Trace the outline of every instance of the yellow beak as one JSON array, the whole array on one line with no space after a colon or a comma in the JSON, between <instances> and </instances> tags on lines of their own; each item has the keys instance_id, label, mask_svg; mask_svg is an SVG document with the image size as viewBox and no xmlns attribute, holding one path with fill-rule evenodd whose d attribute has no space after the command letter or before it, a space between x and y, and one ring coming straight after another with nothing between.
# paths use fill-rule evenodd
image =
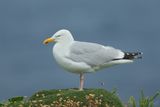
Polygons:
<instances>
[{"instance_id":1,"label":"yellow beak","mask_svg":"<svg viewBox=\"0 0 160 107\"><path fill-rule=\"evenodd\" d=\"M54 42L56 40L52 38L48 38L44 40L43 43L44 44L46 45L47 44L51 42Z\"/></svg>"}]
</instances>

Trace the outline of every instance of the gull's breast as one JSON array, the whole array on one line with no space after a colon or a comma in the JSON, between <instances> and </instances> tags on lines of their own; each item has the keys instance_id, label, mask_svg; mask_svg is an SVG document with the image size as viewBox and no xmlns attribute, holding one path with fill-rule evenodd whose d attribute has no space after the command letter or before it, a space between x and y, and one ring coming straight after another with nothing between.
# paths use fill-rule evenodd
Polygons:
<instances>
[{"instance_id":1,"label":"gull's breast","mask_svg":"<svg viewBox=\"0 0 160 107\"><path fill-rule=\"evenodd\" d=\"M53 55L56 61L61 67L70 72L75 73L79 73L77 74L81 73L92 72L93 70L90 66L83 62L76 62L66 57L66 56L69 52L69 47L67 48L59 46L57 46L55 45L53 49Z\"/></svg>"}]
</instances>

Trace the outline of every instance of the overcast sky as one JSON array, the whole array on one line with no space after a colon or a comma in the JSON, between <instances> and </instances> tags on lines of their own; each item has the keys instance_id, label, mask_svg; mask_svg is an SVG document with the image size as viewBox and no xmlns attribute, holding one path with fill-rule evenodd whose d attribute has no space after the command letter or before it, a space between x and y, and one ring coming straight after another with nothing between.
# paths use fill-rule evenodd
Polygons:
<instances>
[{"instance_id":1,"label":"overcast sky","mask_svg":"<svg viewBox=\"0 0 160 107\"><path fill-rule=\"evenodd\" d=\"M136 62L129 64L119 65L111 68L105 69L96 73L86 75L85 80L85 88L104 88L108 90L117 89L120 97L125 101L132 95L138 97L141 89L143 89L146 95L153 95L156 91L160 89L160 73L159 69L160 65L159 59L160 51L160 1L158 0L84 0L26 0L1 0L0 3L0 100L6 99L15 96L31 96L34 92L45 89L47 90L52 89L71 88L79 86L79 76L74 74L68 73L58 66L53 57L52 52L53 43L45 47L42 42L45 38L53 35L56 31L64 28L70 30L76 40L100 43L100 44L114 46L115 48L119 48L125 51L142 51L144 54L143 59L134 61ZM104 86L101 86L100 82L104 82Z\"/></svg>"}]
</instances>

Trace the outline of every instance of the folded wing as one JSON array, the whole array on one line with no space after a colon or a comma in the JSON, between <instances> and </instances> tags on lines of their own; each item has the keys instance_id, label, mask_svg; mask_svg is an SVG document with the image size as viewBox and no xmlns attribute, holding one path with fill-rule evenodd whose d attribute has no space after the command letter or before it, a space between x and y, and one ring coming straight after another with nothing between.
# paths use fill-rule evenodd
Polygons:
<instances>
[{"instance_id":1,"label":"folded wing","mask_svg":"<svg viewBox=\"0 0 160 107\"><path fill-rule=\"evenodd\" d=\"M121 50L113 48L114 47L100 45L100 44L84 42L80 42L76 41L71 45L69 54L66 57L72 60L72 61L79 62L83 62L91 66L96 66L103 65L107 63L116 59L122 59L124 57L124 53Z\"/></svg>"}]
</instances>

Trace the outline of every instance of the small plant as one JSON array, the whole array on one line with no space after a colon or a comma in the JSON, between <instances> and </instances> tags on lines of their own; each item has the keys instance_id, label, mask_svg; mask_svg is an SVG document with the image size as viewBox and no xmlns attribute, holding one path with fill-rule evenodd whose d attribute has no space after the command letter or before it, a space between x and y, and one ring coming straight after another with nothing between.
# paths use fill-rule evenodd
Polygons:
<instances>
[{"instance_id":1,"label":"small plant","mask_svg":"<svg viewBox=\"0 0 160 107\"><path fill-rule=\"evenodd\" d=\"M146 97L145 98L144 93L142 89L141 94L139 101L139 105L138 103L139 107L154 107L154 101L159 95L160 97L160 92L158 92L154 95L150 97ZM135 99L132 95L129 99L129 103L128 101L129 105L129 107L137 107L137 104Z\"/></svg>"},{"instance_id":2,"label":"small plant","mask_svg":"<svg viewBox=\"0 0 160 107\"><path fill-rule=\"evenodd\" d=\"M18 97L14 97L7 100L1 103L0 102L0 107L22 107L20 106L24 105L25 101L25 97L21 96L16 96Z\"/></svg>"},{"instance_id":3,"label":"small plant","mask_svg":"<svg viewBox=\"0 0 160 107\"><path fill-rule=\"evenodd\" d=\"M5 105L1 103L0 102L0 107L3 107Z\"/></svg>"},{"instance_id":4,"label":"small plant","mask_svg":"<svg viewBox=\"0 0 160 107\"><path fill-rule=\"evenodd\" d=\"M24 100L24 97L22 96L16 96L18 97L14 97L7 100L11 103L19 102Z\"/></svg>"},{"instance_id":5,"label":"small plant","mask_svg":"<svg viewBox=\"0 0 160 107\"><path fill-rule=\"evenodd\" d=\"M119 95L117 93L117 89L115 88L111 90L111 93L114 95Z\"/></svg>"},{"instance_id":6,"label":"small plant","mask_svg":"<svg viewBox=\"0 0 160 107\"><path fill-rule=\"evenodd\" d=\"M136 107L136 101L134 97L132 95L129 99L129 103L131 107Z\"/></svg>"}]
</instances>

